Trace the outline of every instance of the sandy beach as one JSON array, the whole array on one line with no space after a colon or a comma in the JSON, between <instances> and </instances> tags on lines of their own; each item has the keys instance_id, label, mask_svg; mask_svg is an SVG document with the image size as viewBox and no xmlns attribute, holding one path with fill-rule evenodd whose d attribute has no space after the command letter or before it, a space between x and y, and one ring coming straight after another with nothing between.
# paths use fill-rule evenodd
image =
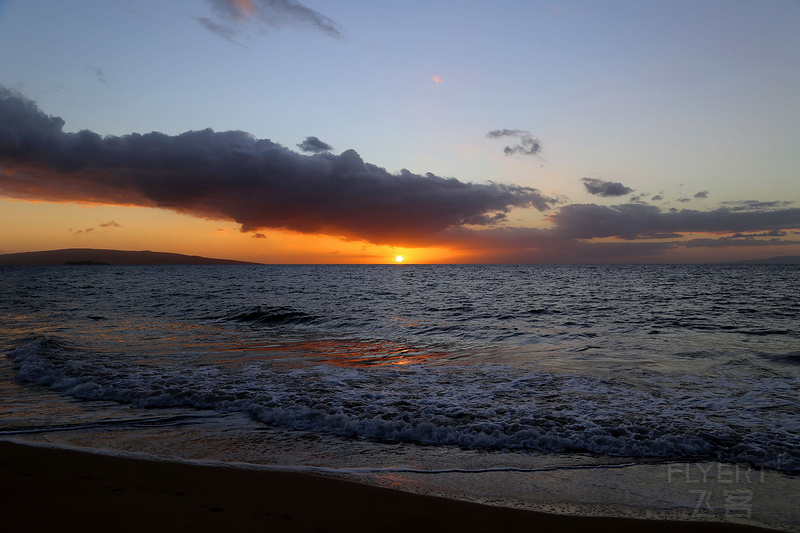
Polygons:
<instances>
[{"instance_id":1,"label":"sandy beach","mask_svg":"<svg viewBox=\"0 0 800 533\"><path fill-rule=\"evenodd\" d=\"M729 524L676 522L553 515L477 504L385 489L323 476L292 472L265 471L154 461L0 442L0 507L4 531L287 531L342 531L517 531L554 529L560 532L579 531L643 531L726 532L765 531L758 528Z\"/></svg>"}]
</instances>

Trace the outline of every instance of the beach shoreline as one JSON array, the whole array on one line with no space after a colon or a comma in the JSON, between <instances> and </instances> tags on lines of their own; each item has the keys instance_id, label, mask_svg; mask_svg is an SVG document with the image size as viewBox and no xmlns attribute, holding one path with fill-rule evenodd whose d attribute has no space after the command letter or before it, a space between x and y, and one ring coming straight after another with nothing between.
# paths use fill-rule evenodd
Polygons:
<instances>
[{"instance_id":1,"label":"beach shoreline","mask_svg":"<svg viewBox=\"0 0 800 533\"><path fill-rule=\"evenodd\" d=\"M746 531L770 531L758 527L731 523L648 520L612 517L568 516L486 505L395 490L316 474L170 462L0 441L0 503L5 531L105 530L128 531L209 531L222 529L238 531L450 531L529 530L535 528L556 528L560 531L673 531L680 529L689 532Z\"/></svg>"}]
</instances>

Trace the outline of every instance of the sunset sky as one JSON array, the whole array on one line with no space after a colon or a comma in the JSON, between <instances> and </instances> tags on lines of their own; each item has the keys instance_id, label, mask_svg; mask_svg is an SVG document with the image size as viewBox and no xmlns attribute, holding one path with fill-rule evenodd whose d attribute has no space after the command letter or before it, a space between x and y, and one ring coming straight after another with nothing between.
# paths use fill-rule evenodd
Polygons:
<instances>
[{"instance_id":1,"label":"sunset sky","mask_svg":"<svg viewBox=\"0 0 800 533\"><path fill-rule=\"evenodd\" d=\"M0 254L66 248L144 249L271 263L393 263L399 254L409 262L707 262L800 254L800 2L793 0L548 1L184 0L0 0Z\"/></svg>"}]
</instances>

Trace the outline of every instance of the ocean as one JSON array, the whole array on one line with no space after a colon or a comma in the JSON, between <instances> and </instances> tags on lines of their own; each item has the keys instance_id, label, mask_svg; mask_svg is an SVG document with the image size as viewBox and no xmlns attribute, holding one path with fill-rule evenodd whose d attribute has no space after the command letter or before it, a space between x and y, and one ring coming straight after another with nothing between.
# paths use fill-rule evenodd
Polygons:
<instances>
[{"instance_id":1,"label":"ocean","mask_svg":"<svg viewBox=\"0 0 800 533\"><path fill-rule=\"evenodd\" d=\"M792 265L397 265L100 266L0 267L0 435L2 439L183 461L222 462L245 468L273 468L310 471L390 487L493 504L567 513L747 522L790 531L800 531L800 271Z\"/></svg>"}]
</instances>

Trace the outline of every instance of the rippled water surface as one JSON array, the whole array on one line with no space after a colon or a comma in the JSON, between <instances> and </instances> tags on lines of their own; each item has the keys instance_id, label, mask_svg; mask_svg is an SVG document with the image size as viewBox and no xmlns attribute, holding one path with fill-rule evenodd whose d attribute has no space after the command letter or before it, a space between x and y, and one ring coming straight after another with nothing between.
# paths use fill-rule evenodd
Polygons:
<instances>
[{"instance_id":1,"label":"rippled water surface","mask_svg":"<svg viewBox=\"0 0 800 533\"><path fill-rule=\"evenodd\" d=\"M431 468L481 469L488 463L531 469L554 466L642 464L669 461L717 461L752 465L794 476L800 471L800 270L794 266L447 266L391 265L384 266L0 267L0 394L0 430L5 436L53 433L76 435L92 430L97 446L255 463L313 464L350 467L354 449L382 468L410 454Z\"/></svg>"}]
</instances>

